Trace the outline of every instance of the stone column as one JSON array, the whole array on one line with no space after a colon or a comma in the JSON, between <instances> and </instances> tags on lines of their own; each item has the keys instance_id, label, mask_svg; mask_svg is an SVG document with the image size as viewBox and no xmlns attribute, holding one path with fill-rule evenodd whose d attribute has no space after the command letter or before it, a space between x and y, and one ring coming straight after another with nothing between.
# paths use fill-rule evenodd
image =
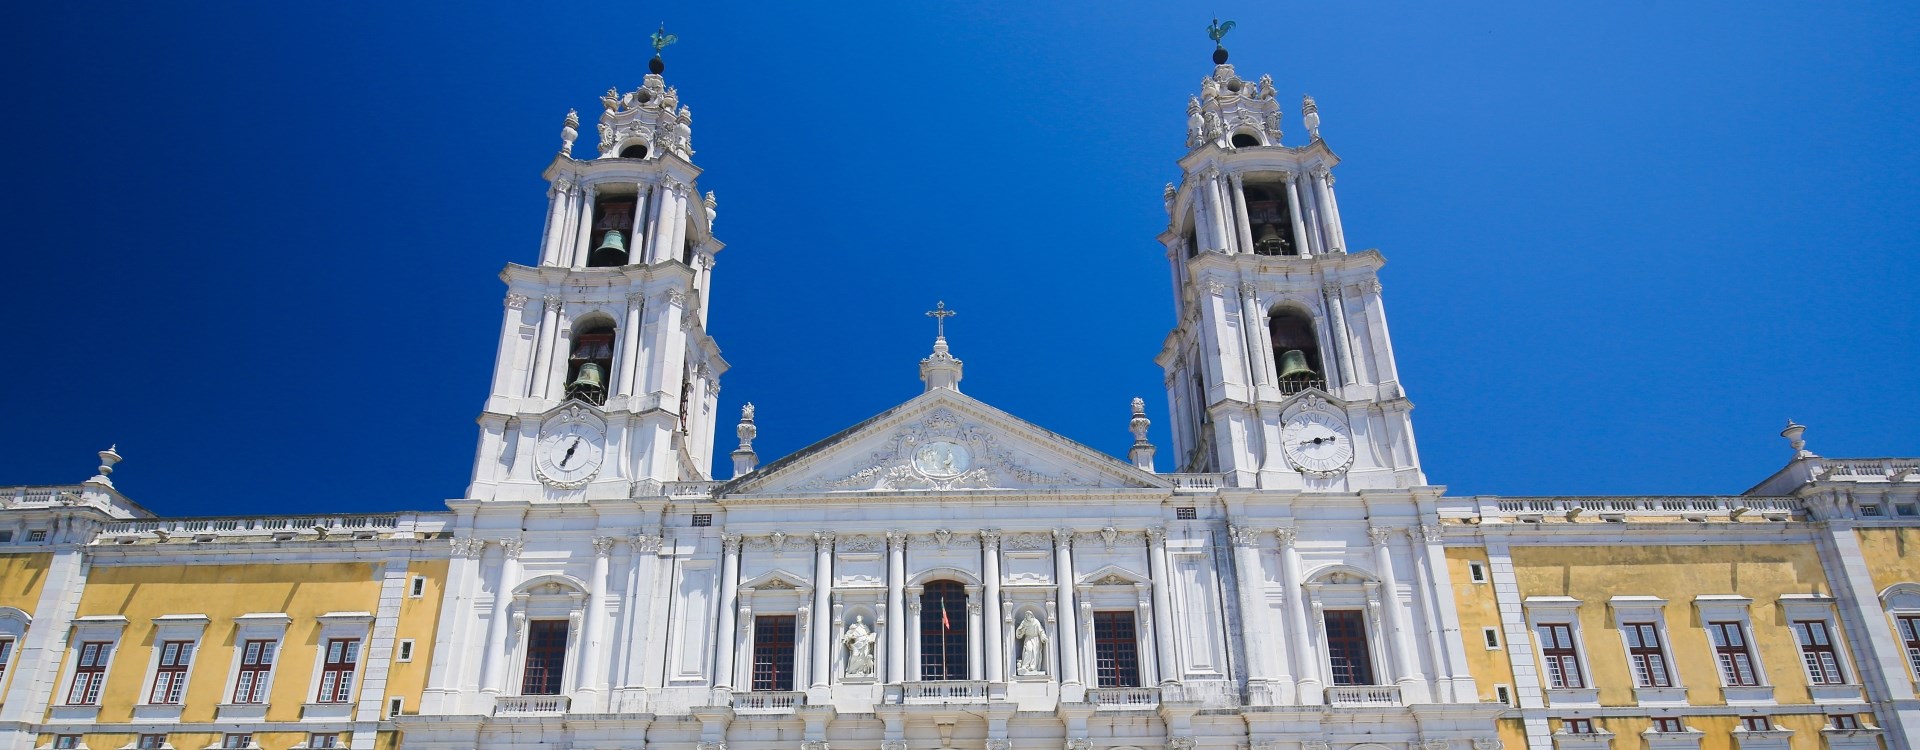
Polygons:
<instances>
[{"instance_id":1,"label":"stone column","mask_svg":"<svg viewBox=\"0 0 1920 750\"><path fill-rule=\"evenodd\" d=\"M1257 287L1251 283L1241 283L1240 288L1242 303L1241 313L1243 338L1248 355L1251 384L1257 387L1270 387L1274 384L1275 378L1272 348L1266 333L1266 316L1259 310Z\"/></svg>"},{"instance_id":2,"label":"stone column","mask_svg":"<svg viewBox=\"0 0 1920 750\"><path fill-rule=\"evenodd\" d=\"M647 260L647 251L642 235L645 225L649 198L654 186L639 182L636 186L636 197L634 205L634 220L627 238L628 250L627 264L644 264Z\"/></svg>"},{"instance_id":3,"label":"stone column","mask_svg":"<svg viewBox=\"0 0 1920 750\"><path fill-rule=\"evenodd\" d=\"M716 691L731 692L734 677L735 649L737 636L736 617L739 556L741 540L739 534L722 534L723 547L721 593L719 604L719 617L715 640L716 652L713 683Z\"/></svg>"},{"instance_id":4,"label":"stone column","mask_svg":"<svg viewBox=\"0 0 1920 750\"><path fill-rule=\"evenodd\" d=\"M518 558L525 544L518 538L505 538L498 541L502 551L501 560L494 582L485 649L482 654L483 661L480 688L484 693L499 695L503 689L501 675L510 656L512 632L508 622L510 604L512 600L511 590L518 578Z\"/></svg>"},{"instance_id":5,"label":"stone column","mask_svg":"<svg viewBox=\"0 0 1920 750\"><path fill-rule=\"evenodd\" d=\"M1395 677L1401 688L1403 701L1409 704L1429 702L1428 688L1419 671L1417 655L1405 609L1400 602L1399 591L1388 544L1394 532L1388 527L1370 527L1369 533L1372 540L1376 566L1382 589L1380 600L1384 610L1384 625L1389 633L1395 668Z\"/></svg>"},{"instance_id":6,"label":"stone column","mask_svg":"<svg viewBox=\"0 0 1920 750\"><path fill-rule=\"evenodd\" d=\"M1077 633L1078 608L1075 603L1074 572L1071 553L1073 532L1069 529L1055 529L1053 533L1055 542L1055 582L1057 586L1057 638L1060 654L1059 674L1063 688L1068 685L1081 686L1080 667L1080 644Z\"/></svg>"},{"instance_id":7,"label":"stone column","mask_svg":"<svg viewBox=\"0 0 1920 750\"><path fill-rule=\"evenodd\" d=\"M644 305L644 294L639 292L626 294L626 323L621 332L625 347L626 357L619 369L617 394L623 396L635 395L637 380L639 376L640 344L640 331L642 324Z\"/></svg>"},{"instance_id":8,"label":"stone column","mask_svg":"<svg viewBox=\"0 0 1920 750\"><path fill-rule=\"evenodd\" d=\"M813 615L816 619L827 618L831 610L830 603L833 578L833 547L835 540L835 532L816 532L814 536L816 549L813 598ZM811 686L824 689L828 686L831 676L833 628L825 626L825 620L813 628Z\"/></svg>"},{"instance_id":9,"label":"stone column","mask_svg":"<svg viewBox=\"0 0 1920 750\"><path fill-rule=\"evenodd\" d=\"M1314 184L1319 202L1322 207L1321 214L1330 253L1345 253L1343 233L1331 191L1332 177L1328 169L1323 166L1314 171Z\"/></svg>"},{"instance_id":10,"label":"stone column","mask_svg":"<svg viewBox=\"0 0 1920 750\"><path fill-rule=\"evenodd\" d=\"M999 553L1000 535L998 530L982 530L980 535L983 558L984 604L988 614L984 624L984 679L989 682L1002 682L1005 678L1004 672L1007 660L1002 627L1000 586L1001 582Z\"/></svg>"},{"instance_id":11,"label":"stone column","mask_svg":"<svg viewBox=\"0 0 1920 750\"><path fill-rule=\"evenodd\" d=\"M1262 697L1271 700L1269 681L1270 665L1267 650L1266 606L1263 594L1265 578L1259 556L1259 531L1242 525L1228 528L1238 583L1238 601L1241 614L1242 641L1245 645L1249 691L1256 700Z\"/></svg>"},{"instance_id":12,"label":"stone column","mask_svg":"<svg viewBox=\"0 0 1920 750\"><path fill-rule=\"evenodd\" d=\"M1299 256L1311 257L1311 243L1305 229L1302 211L1303 207L1297 182L1297 173L1289 172L1286 177L1287 187L1286 194L1294 237L1294 248Z\"/></svg>"},{"instance_id":13,"label":"stone column","mask_svg":"<svg viewBox=\"0 0 1920 750\"><path fill-rule=\"evenodd\" d=\"M610 537L596 537L591 541L595 551L589 582L589 596L583 629L580 666L577 684L582 691L595 694L601 692L605 680L602 665L611 662L611 652L603 641L603 621L606 616L607 585L610 557L617 539Z\"/></svg>"},{"instance_id":14,"label":"stone column","mask_svg":"<svg viewBox=\"0 0 1920 750\"><path fill-rule=\"evenodd\" d=\"M503 397L516 398L524 394L524 388L513 389L515 372L523 363L518 360L519 352L516 345L519 337L519 329L525 322L525 308L530 299L526 295L511 292L503 299L503 322L497 345L497 364L494 376L492 393Z\"/></svg>"},{"instance_id":15,"label":"stone column","mask_svg":"<svg viewBox=\"0 0 1920 750\"><path fill-rule=\"evenodd\" d=\"M562 265L578 269L585 266L593 231L593 216L598 187L591 185L587 185L582 188L575 235L568 244L572 246L566 250L562 257Z\"/></svg>"},{"instance_id":16,"label":"stone column","mask_svg":"<svg viewBox=\"0 0 1920 750\"><path fill-rule=\"evenodd\" d=\"M1332 329L1329 333L1338 359L1337 371L1340 376L1340 385L1344 386L1357 382L1355 365L1350 350L1350 335L1344 312L1344 295L1342 286L1336 282L1323 285L1323 294L1330 318L1330 325Z\"/></svg>"},{"instance_id":17,"label":"stone column","mask_svg":"<svg viewBox=\"0 0 1920 750\"><path fill-rule=\"evenodd\" d=\"M887 645L886 664L887 682L897 684L906 681L906 631L908 619L904 603L905 570L904 555L907 539L905 533L889 531L886 538L888 549L888 622L885 631Z\"/></svg>"},{"instance_id":18,"label":"stone column","mask_svg":"<svg viewBox=\"0 0 1920 750\"><path fill-rule=\"evenodd\" d=\"M1148 563L1152 586L1154 640L1158 664L1157 669L1161 684L1178 682L1180 675L1175 654L1175 637L1172 627L1169 587L1171 583L1168 569L1165 530L1159 526L1147 530L1149 545Z\"/></svg>"},{"instance_id":19,"label":"stone column","mask_svg":"<svg viewBox=\"0 0 1920 750\"><path fill-rule=\"evenodd\" d=\"M1230 176L1230 184L1231 196L1235 214L1236 232L1240 245L1240 252L1250 254L1255 252L1246 202L1242 175L1235 173Z\"/></svg>"},{"instance_id":20,"label":"stone column","mask_svg":"<svg viewBox=\"0 0 1920 750\"><path fill-rule=\"evenodd\" d=\"M1394 362L1381 295L1382 287L1377 279L1368 279L1360 284L1361 296L1372 340L1376 367L1379 375L1378 380L1382 384L1397 381L1397 367Z\"/></svg>"},{"instance_id":21,"label":"stone column","mask_svg":"<svg viewBox=\"0 0 1920 750\"><path fill-rule=\"evenodd\" d=\"M1274 531L1281 544L1282 575L1285 594L1283 605L1292 632L1288 634L1287 641L1291 650L1293 664L1297 665L1298 679L1297 697L1300 704L1319 705L1323 698L1323 686L1319 678L1320 670L1315 666L1317 657L1311 648L1309 625L1302 593L1303 589L1300 573L1301 563L1297 545L1297 530L1292 527L1281 527Z\"/></svg>"},{"instance_id":22,"label":"stone column","mask_svg":"<svg viewBox=\"0 0 1920 750\"><path fill-rule=\"evenodd\" d=\"M563 305L562 298L556 294L548 294L543 299L543 309L532 366L528 373L526 395L530 398L546 398L547 373L550 361L553 357L559 315Z\"/></svg>"},{"instance_id":23,"label":"stone column","mask_svg":"<svg viewBox=\"0 0 1920 750\"><path fill-rule=\"evenodd\" d=\"M1436 594L1439 590L1431 561L1432 552L1441 540L1439 526L1421 525L1410 532L1416 577L1414 592L1425 624L1423 628L1427 647L1436 666L1436 699L1442 702L1454 702L1456 694L1454 680L1457 674L1454 664L1452 650L1446 647L1446 641L1460 642L1458 627L1445 629L1452 632L1443 633L1443 619L1439 612ZM1478 699L1470 693L1460 698L1470 702Z\"/></svg>"},{"instance_id":24,"label":"stone column","mask_svg":"<svg viewBox=\"0 0 1920 750\"><path fill-rule=\"evenodd\" d=\"M563 249L572 212L572 197L575 191L572 181L565 176L554 182L549 192L550 198L550 206L543 239L541 265L548 266L561 265L560 260L564 253Z\"/></svg>"},{"instance_id":25,"label":"stone column","mask_svg":"<svg viewBox=\"0 0 1920 750\"><path fill-rule=\"evenodd\" d=\"M666 222L663 232L667 244L662 250L661 259L681 260L689 221L687 215L689 184L671 180L666 187L672 193L663 205L669 210L663 217Z\"/></svg>"},{"instance_id":26,"label":"stone column","mask_svg":"<svg viewBox=\"0 0 1920 750\"><path fill-rule=\"evenodd\" d=\"M972 680L984 680L983 655L985 649L984 642L982 616L983 607L981 586L966 586L967 602L966 611L968 634L968 678Z\"/></svg>"}]
</instances>

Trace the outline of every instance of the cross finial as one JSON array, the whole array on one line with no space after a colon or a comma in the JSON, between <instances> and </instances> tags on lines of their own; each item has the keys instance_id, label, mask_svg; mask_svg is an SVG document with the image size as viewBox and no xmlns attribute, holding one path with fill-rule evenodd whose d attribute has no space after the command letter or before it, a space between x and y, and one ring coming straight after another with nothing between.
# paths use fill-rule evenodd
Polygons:
<instances>
[{"instance_id":1,"label":"cross finial","mask_svg":"<svg viewBox=\"0 0 1920 750\"><path fill-rule=\"evenodd\" d=\"M944 320L957 314L956 312L945 308L944 301L939 301L935 310L926 312L926 315L935 319L937 326L937 337L944 340Z\"/></svg>"}]
</instances>

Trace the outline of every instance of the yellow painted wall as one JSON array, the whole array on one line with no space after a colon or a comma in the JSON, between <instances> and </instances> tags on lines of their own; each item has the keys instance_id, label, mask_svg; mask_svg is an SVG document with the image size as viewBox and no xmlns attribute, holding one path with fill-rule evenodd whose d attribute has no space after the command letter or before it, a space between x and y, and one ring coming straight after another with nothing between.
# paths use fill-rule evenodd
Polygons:
<instances>
[{"instance_id":1,"label":"yellow painted wall","mask_svg":"<svg viewBox=\"0 0 1920 750\"><path fill-rule=\"evenodd\" d=\"M166 742L177 750L199 750L220 745L224 737L223 733L193 732L168 732ZM127 733L103 732L82 734L82 743L93 750L114 750L137 745L138 733ZM307 738L307 732L254 732L253 741L264 750L283 750L305 742ZM55 736L51 734L41 734L35 747L50 746ZM342 733L340 747L346 747L351 733Z\"/></svg>"},{"instance_id":2,"label":"yellow painted wall","mask_svg":"<svg viewBox=\"0 0 1920 750\"><path fill-rule=\"evenodd\" d=\"M292 619L275 666L267 720L298 721L302 703L310 699L310 680L317 666L319 615L335 611L376 611L380 585L373 562L269 565L208 565L149 567L96 567L91 571L77 615L123 615L130 621L120 641L101 700L100 722L128 722L133 705L146 697L148 665L154 643L153 618L164 615L203 614L212 620L203 635L184 702L182 722L213 722L216 705L227 698L227 675L234 656L235 617L242 614L282 612Z\"/></svg>"},{"instance_id":3,"label":"yellow painted wall","mask_svg":"<svg viewBox=\"0 0 1920 750\"><path fill-rule=\"evenodd\" d=\"M425 588L422 598L403 598L398 622L396 639L413 639L415 643L412 660L406 663L394 662L391 667L386 688L387 699L397 696L404 698L403 713L417 714L429 672L449 561L443 560L412 561L408 569L408 587L413 576L426 576ZM395 659L398 655L398 646L396 642ZM383 700L383 712L388 701Z\"/></svg>"},{"instance_id":4,"label":"yellow painted wall","mask_svg":"<svg viewBox=\"0 0 1920 750\"><path fill-rule=\"evenodd\" d=\"M1524 721L1518 718L1500 719L1496 721L1498 737L1503 741L1503 747L1515 750L1523 750L1528 747Z\"/></svg>"},{"instance_id":5,"label":"yellow painted wall","mask_svg":"<svg viewBox=\"0 0 1920 750\"><path fill-rule=\"evenodd\" d=\"M1511 662L1505 647L1505 633L1501 634L1501 648L1488 650L1485 646L1482 628L1488 627L1500 628L1501 623L1485 549L1476 547L1454 547L1446 550L1451 583L1460 621L1468 669L1475 680L1481 701L1496 701L1495 684L1515 685ZM1470 562L1478 562L1487 568L1487 583L1476 583L1471 580Z\"/></svg>"},{"instance_id":6,"label":"yellow painted wall","mask_svg":"<svg viewBox=\"0 0 1920 750\"><path fill-rule=\"evenodd\" d=\"M1894 584L1904 582L1920 582L1920 528L1919 527L1857 529L1859 541L1876 593Z\"/></svg>"},{"instance_id":7,"label":"yellow painted wall","mask_svg":"<svg viewBox=\"0 0 1920 750\"><path fill-rule=\"evenodd\" d=\"M1521 596L1570 596L1581 600L1582 647L1603 705L1635 706L1632 676L1620 634L1607 603L1613 596L1658 596L1667 600L1665 615L1670 633L1668 651L1694 705L1724 704L1718 667L1706 632L1693 604L1694 596L1738 594L1752 599L1753 644L1778 702L1788 704L1811 703L1797 646L1776 600L1783 594L1831 594L1814 546L1777 544L1736 546L1692 546L1670 545L1567 547L1514 547L1511 552Z\"/></svg>"},{"instance_id":8,"label":"yellow painted wall","mask_svg":"<svg viewBox=\"0 0 1920 750\"><path fill-rule=\"evenodd\" d=\"M0 555L0 607L15 607L33 616L42 590L48 567L52 558L50 553Z\"/></svg>"}]
</instances>

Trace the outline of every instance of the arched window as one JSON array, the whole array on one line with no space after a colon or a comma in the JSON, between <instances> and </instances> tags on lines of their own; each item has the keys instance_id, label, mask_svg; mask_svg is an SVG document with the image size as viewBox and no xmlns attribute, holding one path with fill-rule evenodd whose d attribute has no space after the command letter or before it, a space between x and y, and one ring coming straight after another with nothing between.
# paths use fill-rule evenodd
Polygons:
<instances>
[{"instance_id":1,"label":"arched window","mask_svg":"<svg viewBox=\"0 0 1920 750\"><path fill-rule=\"evenodd\" d=\"M1271 315L1269 323L1271 344L1277 368L1278 384L1282 393L1289 395L1311 387L1324 389L1326 385L1325 372L1313 321L1307 314L1292 308L1280 308Z\"/></svg>"},{"instance_id":2,"label":"arched window","mask_svg":"<svg viewBox=\"0 0 1920 750\"><path fill-rule=\"evenodd\" d=\"M572 350L569 357L566 391L569 397L579 398L597 405L604 403L610 376L616 330L613 323L603 318L594 318L581 324L572 336Z\"/></svg>"},{"instance_id":3,"label":"arched window","mask_svg":"<svg viewBox=\"0 0 1920 750\"><path fill-rule=\"evenodd\" d=\"M964 680L969 678L968 671L967 595L962 584L949 580L928 582L923 588L920 619L921 631L920 646L921 680Z\"/></svg>"},{"instance_id":4,"label":"arched window","mask_svg":"<svg viewBox=\"0 0 1920 750\"><path fill-rule=\"evenodd\" d=\"M1244 186L1244 193L1250 230L1254 240L1256 254L1274 256L1290 256L1298 254L1287 204L1282 187L1253 185Z\"/></svg>"},{"instance_id":5,"label":"arched window","mask_svg":"<svg viewBox=\"0 0 1920 750\"><path fill-rule=\"evenodd\" d=\"M628 145L621 150L618 158L641 159L647 158L648 150L646 145L637 143Z\"/></svg>"},{"instance_id":6,"label":"arched window","mask_svg":"<svg viewBox=\"0 0 1920 750\"><path fill-rule=\"evenodd\" d=\"M1256 147L1262 145L1259 139L1255 136L1249 133L1242 132L1233 134L1231 139L1231 143L1235 148Z\"/></svg>"}]
</instances>

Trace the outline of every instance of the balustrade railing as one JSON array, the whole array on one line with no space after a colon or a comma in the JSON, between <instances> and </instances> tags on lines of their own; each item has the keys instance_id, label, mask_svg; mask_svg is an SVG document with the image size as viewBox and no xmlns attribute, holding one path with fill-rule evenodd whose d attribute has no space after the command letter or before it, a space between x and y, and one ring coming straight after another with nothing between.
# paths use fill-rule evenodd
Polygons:
<instances>
[{"instance_id":1,"label":"balustrade railing","mask_svg":"<svg viewBox=\"0 0 1920 750\"><path fill-rule=\"evenodd\" d=\"M262 533L320 531L327 533L361 531L394 531L401 525L399 515L355 515L351 516L291 516L256 518L197 518L147 519L106 524L102 528L102 536L114 536L160 532L171 534L257 535Z\"/></svg>"},{"instance_id":2,"label":"balustrade railing","mask_svg":"<svg viewBox=\"0 0 1920 750\"><path fill-rule=\"evenodd\" d=\"M1295 377L1281 378L1276 385L1282 396L1288 396L1300 393L1310 388L1327 391L1328 387L1325 379L1318 377Z\"/></svg>"},{"instance_id":3,"label":"balustrade railing","mask_svg":"<svg viewBox=\"0 0 1920 750\"><path fill-rule=\"evenodd\" d=\"M1496 504L1498 510L1504 513L1542 513L1563 514L1576 511L1598 513L1623 513L1657 515L1676 515L1692 513L1730 514L1737 510L1751 512L1802 513L1805 505L1798 498L1747 496L1696 496L1692 497L1573 497L1499 498Z\"/></svg>"},{"instance_id":4,"label":"balustrade railing","mask_svg":"<svg viewBox=\"0 0 1920 750\"><path fill-rule=\"evenodd\" d=\"M1160 702L1160 689L1151 687L1127 687L1125 688L1095 688L1087 690L1087 701L1095 705L1098 710L1156 709Z\"/></svg>"},{"instance_id":5,"label":"balustrade railing","mask_svg":"<svg viewBox=\"0 0 1920 750\"><path fill-rule=\"evenodd\" d=\"M987 683L983 681L970 681L953 680L949 681L923 681L902 683L902 700L907 703L985 702L987 695Z\"/></svg>"},{"instance_id":6,"label":"balustrade railing","mask_svg":"<svg viewBox=\"0 0 1920 750\"><path fill-rule=\"evenodd\" d=\"M791 713L796 706L804 705L806 693L795 691L763 691L759 692L734 692L734 708L736 712L747 713Z\"/></svg>"},{"instance_id":7,"label":"balustrade railing","mask_svg":"<svg viewBox=\"0 0 1920 750\"><path fill-rule=\"evenodd\" d=\"M1325 693L1328 704L1334 706L1396 706L1401 704L1400 687L1391 685L1377 686L1335 686L1326 688Z\"/></svg>"},{"instance_id":8,"label":"balustrade railing","mask_svg":"<svg viewBox=\"0 0 1920 750\"><path fill-rule=\"evenodd\" d=\"M568 696L556 695L539 695L535 696L504 696L496 698L493 714L503 716L552 715L563 714L567 712L570 702Z\"/></svg>"},{"instance_id":9,"label":"balustrade railing","mask_svg":"<svg viewBox=\"0 0 1920 750\"><path fill-rule=\"evenodd\" d=\"M21 486L0 488L0 501L4 501L4 507L40 507L75 503L79 502L83 489L80 485L60 485L58 486Z\"/></svg>"},{"instance_id":10,"label":"balustrade railing","mask_svg":"<svg viewBox=\"0 0 1920 750\"><path fill-rule=\"evenodd\" d=\"M1212 490L1231 486L1229 475L1221 473L1175 473L1161 475L1174 484L1176 489L1185 490Z\"/></svg>"}]
</instances>

